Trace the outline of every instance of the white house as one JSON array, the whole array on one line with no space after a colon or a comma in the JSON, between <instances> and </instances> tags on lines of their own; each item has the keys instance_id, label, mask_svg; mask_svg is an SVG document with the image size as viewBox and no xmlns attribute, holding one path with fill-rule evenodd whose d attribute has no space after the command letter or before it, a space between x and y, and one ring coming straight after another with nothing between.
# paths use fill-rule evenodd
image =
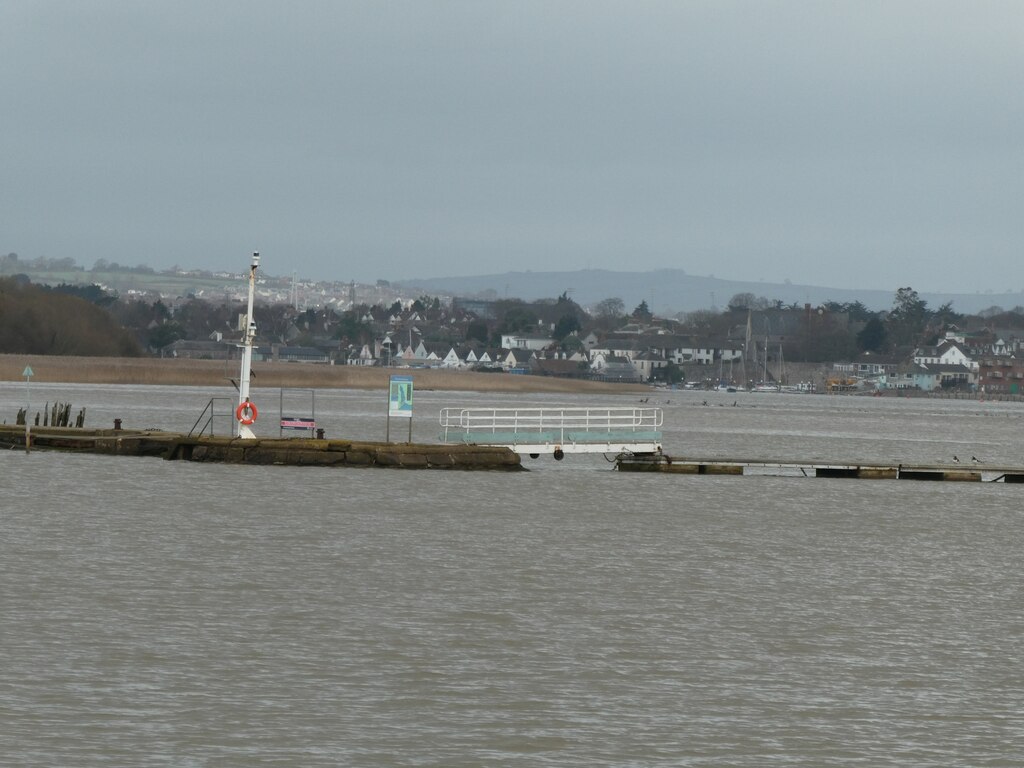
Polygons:
<instances>
[{"instance_id":1,"label":"white house","mask_svg":"<svg viewBox=\"0 0 1024 768\"><path fill-rule=\"evenodd\" d=\"M643 380L648 381L652 379L657 371L665 367L669 362L661 355L654 352L643 352L630 359L633 366L641 376Z\"/></svg>"},{"instance_id":2,"label":"white house","mask_svg":"<svg viewBox=\"0 0 1024 768\"><path fill-rule=\"evenodd\" d=\"M465 366L465 362L459 357L458 353L454 347L450 347L447 353L441 361L440 365L442 368L457 369Z\"/></svg>"},{"instance_id":3,"label":"white house","mask_svg":"<svg viewBox=\"0 0 1024 768\"><path fill-rule=\"evenodd\" d=\"M942 365L951 366L962 365L974 372L978 372L979 364L970 358L957 341L945 341L937 347L922 347L914 351L913 363L920 365Z\"/></svg>"},{"instance_id":4,"label":"white house","mask_svg":"<svg viewBox=\"0 0 1024 768\"><path fill-rule=\"evenodd\" d=\"M503 369L507 371L516 368L524 368L528 367L530 359L536 355L531 351L522 349L518 350L512 349L505 354L501 362Z\"/></svg>"},{"instance_id":5,"label":"white house","mask_svg":"<svg viewBox=\"0 0 1024 768\"><path fill-rule=\"evenodd\" d=\"M502 336L501 341L502 348L507 349L514 349L541 350L551 345L553 341L549 336L537 335L527 335L507 334Z\"/></svg>"},{"instance_id":6,"label":"white house","mask_svg":"<svg viewBox=\"0 0 1024 768\"><path fill-rule=\"evenodd\" d=\"M374 356L373 352L368 344L364 344L358 352L353 352L346 361L348 365L369 366L375 366L378 362L378 358Z\"/></svg>"}]
</instances>

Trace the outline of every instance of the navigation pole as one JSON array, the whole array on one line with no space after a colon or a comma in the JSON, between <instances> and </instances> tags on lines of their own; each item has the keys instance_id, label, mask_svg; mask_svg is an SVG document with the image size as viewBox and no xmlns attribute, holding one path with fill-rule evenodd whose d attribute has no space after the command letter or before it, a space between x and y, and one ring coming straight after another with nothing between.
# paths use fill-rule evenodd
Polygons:
<instances>
[{"instance_id":1,"label":"navigation pole","mask_svg":"<svg viewBox=\"0 0 1024 768\"><path fill-rule=\"evenodd\" d=\"M242 356L239 386L239 404L236 410L236 417L238 429L236 437L245 438L256 438L254 433L249 427L255 422L257 415L257 410L249 397L253 344L256 333L256 325L253 314L256 273L259 265L260 257L258 252L254 252L252 258L249 277L247 312L244 319L244 335L240 346L242 350Z\"/></svg>"}]
</instances>

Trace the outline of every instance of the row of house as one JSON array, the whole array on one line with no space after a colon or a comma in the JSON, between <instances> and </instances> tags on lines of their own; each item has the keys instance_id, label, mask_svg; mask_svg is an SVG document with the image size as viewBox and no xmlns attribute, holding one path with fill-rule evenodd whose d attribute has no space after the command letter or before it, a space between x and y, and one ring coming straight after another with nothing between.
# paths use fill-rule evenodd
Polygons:
<instances>
[{"instance_id":1,"label":"row of house","mask_svg":"<svg viewBox=\"0 0 1024 768\"><path fill-rule=\"evenodd\" d=\"M879 389L915 389L928 392L943 389L955 389L975 391L990 394L1024 394L1024 339L1018 339L1014 332L999 334L991 332L970 337L954 329L947 332L944 339L937 345L917 348L910 362L869 356L854 363L834 365L836 371L860 378L873 380Z\"/></svg>"},{"instance_id":2,"label":"row of house","mask_svg":"<svg viewBox=\"0 0 1024 768\"><path fill-rule=\"evenodd\" d=\"M451 369L477 369L571 377L598 378L621 381L646 381L657 378L668 364L728 367L743 360L743 342L734 337L718 339L672 333L661 327L632 324L606 335L593 332L557 343L547 334L504 334L499 347L424 341L417 325L408 318L384 317L391 327L371 343L345 348L327 339L317 346L270 344L257 347L253 358L266 361ZM915 389L925 391L954 388L997 394L1024 394L1024 340L1013 331L966 334L953 328L938 345L918 348L910 361L867 354L854 361L833 366L840 381L871 380L880 389ZM237 344L218 335L204 341L177 341L162 350L164 356L185 358L230 359L239 357Z\"/></svg>"},{"instance_id":3,"label":"row of house","mask_svg":"<svg viewBox=\"0 0 1024 768\"><path fill-rule=\"evenodd\" d=\"M649 377L627 357L603 352L592 354L579 350L571 352L554 350L550 338L545 348L535 348L516 342L522 339L512 339L510 345L499 348L490 348L471 345L453 345L416 340L406 345L390 343L385 339L352 351L345 363L351 365L373 366L380 365L413 368L435 368L453 370L490 370L516 374L533 374L633 382L645 380Z\"/></svg>"},{"instance_id":4,"label":"row of house","mask_svg":"<svg viewBox=\"0 0 1024 768\"><path fill-rule=\"evenodd\" d=\"M550 336L509 334L502 335L500 348L492 349L466 344L433 343L410 337L406 343L391 335L352 351L345 363L352 365L389 365L456 369L475 368L493 368L515 373L539 372L549 375L600 377L605 379L647 381L657 377L659 372L671 363L678 365L690 363L705 365L742 360L742 349L729 342L696 341L693 337L659 333L640 335L632 333L628 329L602 338L592 332L559 349Z\"/></svg>"},{"instance_id":5,"label":"row of house","mask_svg":"<svg viewBox=\"0 0 1024 768\"><path fill-rule=\"evenodd\" d=\"M576 338L573 343L558 345L550 336L535 334L506 334L501 337L501 346L493 348L475 344L456 344L426 341L418 336L416 328L388 333L370 343L346 349L272 344L256 346L253 360L265 361L324 363L366 366L499 370L505 372L595 378L620 381L646 381L655 378L670 363L711 365L742 360L742 350L726 340L717 342L664 333L639 334L630 329L603 337L593 332ZM236 359L240 353L237 344L216 334L214 338L200 341L180 340L166 346L161 352L162 356L186 359Z\"/></svg>"}]
</instances>

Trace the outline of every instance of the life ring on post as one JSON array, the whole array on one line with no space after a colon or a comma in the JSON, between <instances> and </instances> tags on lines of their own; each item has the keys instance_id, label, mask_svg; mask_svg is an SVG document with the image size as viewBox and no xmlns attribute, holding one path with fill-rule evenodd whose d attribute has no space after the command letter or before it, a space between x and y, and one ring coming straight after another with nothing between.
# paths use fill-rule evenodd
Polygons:
<instances>
[{"instance_id":1,"label":"life ring on post","mask_svg":"<svg viewBox=\"0 0 1024 768\"><path fill-rule=\"evenodd\" d=\"M236 410L236 419L243 425L248 426L254 423L258 416L258 410L253 402L247 400L240 404Z\"/></svg>"}]
</instances>

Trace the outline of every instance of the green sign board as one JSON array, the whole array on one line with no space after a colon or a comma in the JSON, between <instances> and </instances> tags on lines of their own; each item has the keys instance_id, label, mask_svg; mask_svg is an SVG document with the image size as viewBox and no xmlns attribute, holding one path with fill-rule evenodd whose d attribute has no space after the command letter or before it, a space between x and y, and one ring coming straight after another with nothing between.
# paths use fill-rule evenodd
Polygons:
<instances>
[{"instance_id":1,"label":"green sign board","mask_svg":"<svg viewBox=\"0 0 1024 768\"><path fill-rule=\"evenodd\" d=\"M390 377L389 398L389 416L412 418L413 413L413 376L393 375Z\"/></svg>"}]
</instances>

